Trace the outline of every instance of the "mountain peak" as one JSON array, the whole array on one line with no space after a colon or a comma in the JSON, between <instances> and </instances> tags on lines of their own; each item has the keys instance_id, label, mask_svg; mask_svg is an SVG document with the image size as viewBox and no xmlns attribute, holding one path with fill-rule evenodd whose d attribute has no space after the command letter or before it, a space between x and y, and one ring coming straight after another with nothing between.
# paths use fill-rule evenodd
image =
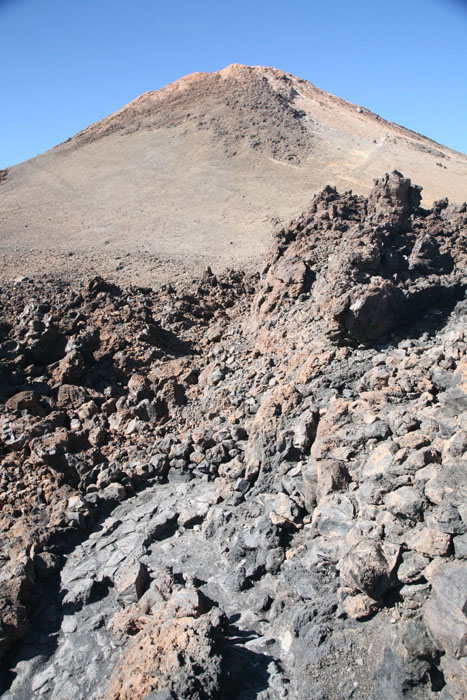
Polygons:
<instances>
[{"instance_id":1,"label":"mountain peak","mask_svg":"<svg viewBox=\"0 0 467 700\"><path fill-rule=\"evenodd\" d=\"M424 206L446 196L455 203L464 200L467 157L385 120L366 109L326 93L305 80L271 67L233 64L213 73L201 72L190 74L156 91L150 91L41 156L9 169L0 181L6 248L24 247L25 271L41 265L35 249L46 250L45 261L56 255L57 265L68 266L68 254L95 248L99 265L107 259L111 271L116 272L109 252L118 249L123 256L141 249L173 263L177 275L181 265L205 266L207 261L218 268L258 266L271 239L272 221L286 221L308 206L311 196L329 184L343 191L350 190L367 196L375 178L397 169L423 187ZM137 270L147 284L143 264Z\"/></svg>"},{"instance_id":2,"label":"mountain peak","mask_svg":"<svg viewBox=\"0 0 467 700\"><path fill-rule=\"evenodd\" d=\"M189 123L196 129L211 131L215 141L222 140L227 154L235 156L243 142L252 148L265 150L269 156L290 161L301 162L310 152L307 131L299 120L307 114L294 108L294 101L298 93L293 86L294 77L273 68L233 64L215 73L196 72L183 77L157 91L148 91L115 113L80 132L72 139L73 145L87 143L118 132L124 135L146 129L152 130L175 127Z\"/></svg>"}]
</instances>

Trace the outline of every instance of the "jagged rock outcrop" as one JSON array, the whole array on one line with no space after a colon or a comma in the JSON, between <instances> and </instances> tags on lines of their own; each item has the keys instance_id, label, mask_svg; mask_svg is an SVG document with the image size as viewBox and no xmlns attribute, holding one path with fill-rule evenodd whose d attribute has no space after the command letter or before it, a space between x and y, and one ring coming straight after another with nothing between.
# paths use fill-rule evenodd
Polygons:
<instances>
[{"instance_id":1,"label":"jagged rock outcrop","mask_svg":"<svg viewBox=\"0 0 467 700\"><path fill-rule=\"evenodd\" d=\"M263 274L263 280L256 302L255 322L263 318L273 318L275 309L284 314L284 306L299 300L302 313L307 313L312 323L326 322L331 339L346 342L373 342L399 328L412 325L428 308L448 303L461 293L466 252L463 234L466 216L465 207L446 211L442 203L429 212L420 208L420 189L394 171L377 182L368 199L348 193L341 197L334 188L329 187L314 198L311 206L303 215L276 233L276 242Z\"/></svg>"},{"instance_id":2,"label":"jagged rock outcrop","mask_svg":"<svg viewBox=\"0 0 467 700\"><path fill-rule=\"evenodd\" d=\"M467 208L440 201L430 211L420 208L420 190L397 172L379 179L368 199L328 187L313 199L306 213L278 231L261 277L232 272L217 277L209 270L192 287L124 290L96 278L84 286L26 280L4 287L1 293L1 420L2 638L4 698L258 698L265 700L356 697L461 700L466 682L466 595L467 303L465 299Z\"/></svg>"}]
</instances>

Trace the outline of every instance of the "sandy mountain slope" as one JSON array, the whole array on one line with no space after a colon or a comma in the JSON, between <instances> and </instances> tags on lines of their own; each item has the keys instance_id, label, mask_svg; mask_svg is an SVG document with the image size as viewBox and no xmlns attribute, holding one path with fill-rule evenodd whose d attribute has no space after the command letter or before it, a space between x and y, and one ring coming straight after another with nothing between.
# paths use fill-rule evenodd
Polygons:
<instances>
[{"instance_id":1,"label":"sandy mountain slope","mask_svg":"<svg viewBox=\"0 0 467 700\"><path fill-rule=\"evenodd\" d=\"M258 265L270 241L273 224L279 219L286 221L307 206L313 194L328 184L367 195L375 178L396 168L423 187L423 206L443 196L458 203L466 199L467 157L380 118L367 110L323 92L305 81L271 68L234 65L215 73L194 73L158 91L146 93L122 109L40 156L3 171L0 180L0 259L4 280L20 274L59 273L66 276L99 272L122 283L135 282L150 284L166 277L176 279L209 264L217 271L227 266L250 268Z\"/></svg>"}]
</instances>

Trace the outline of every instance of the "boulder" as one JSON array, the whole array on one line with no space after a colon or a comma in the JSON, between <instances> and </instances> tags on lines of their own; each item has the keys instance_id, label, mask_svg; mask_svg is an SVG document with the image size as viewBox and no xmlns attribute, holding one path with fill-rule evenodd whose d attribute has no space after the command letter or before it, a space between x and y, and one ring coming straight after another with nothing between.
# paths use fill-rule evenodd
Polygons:
<instances>
[{"instance_id":1,"label":"boulder","mask_svg":"<svg viewBox=\"0 0 467 700\"><path fill-rule=\"evenodd\" d=\"M117 573L114 585L117 598L121 605L125 607L133 603L137 602L144 592L148 579L148 572L147 567L141 562L135 561L130 563L126 562L123 568Z\"/></svg>"},{"instance_id":2,"label":"boulder","mask_svg":"<svg viewBox=\"0 0 467 700\"><path fill-rule=\"evenodd\" d=\"M317 528L320 534L335 537L341 537L346 535L353 526L354 511L354 507L351 500L345 495L337 494L332 494L322 498L313 512L312 522Z\"/></svg>"},{"instance_id":3,"label":"boulder","mask_svg":"<svg viewBox=\"0 0 467 700\"><path fill-rule=\"evenodd\" d=\"M406 299L402 291L390 281L377 277L373 277L369 285L355 290L350 298L341 302L334 313L334 318L345 338L358 342L372 342L386 335L395 329L406 316Z\"/></svg>"},{"instance_id":4,"label":"boulder","mask_svg":"<svg viewBox=\"0 0 467 700\"><path fill-rule=\"evenodd\" d=\"M467 562L456 561L447 563L437 568L431 580L432 590L432 595L429 601L424 605L424 616L425 622L431 633L445 653L457 659L461 659L467 657Z\"/></svg>"},{"instance_id":5,"label":"boulder","mask_svg":"<svg viewBox=\"0 0 467 700\"><path fill-rule=\"evenodd\" d=\"M378 599L394 586L397 581L395 574L400 548L395 545L368 540L362 540L339 562L338 566L342 583L351 590L363 593L373 599Z\"/></svg>"},{"instance_id":6,"label":"boulder","mask_svg":"<svg viewBox=\"0 0 467 700\"><path fill-rule=\"evenodd\" d=\"M409 548L429 557L442 556L447 555L451 546L451 539L450 535L433 528L425 527L409 536L407 542Z\"/></svg>"}]
</instances>

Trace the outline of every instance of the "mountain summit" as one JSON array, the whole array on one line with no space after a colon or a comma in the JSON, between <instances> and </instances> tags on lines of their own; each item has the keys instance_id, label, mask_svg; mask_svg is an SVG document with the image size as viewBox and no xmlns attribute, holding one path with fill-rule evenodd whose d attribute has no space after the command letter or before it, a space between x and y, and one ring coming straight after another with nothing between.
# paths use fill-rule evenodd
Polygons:
<instances>
[{"instance_id":1,"label":"mountain summit","mask_svg":"<svg viewBox=\"0 0 467 700\"><path fill-rule=\"evenodd\" d=\"M0 253L0 586L0 695L11 700L68 698L114 700L219 700L306 700L319 699L465 700L467 672L467 204L448 203L463 198L467 158L276 70L234 65L216 74L195 74L139 99L43 155L0 173L3 220Z\"/></svg>"},{"instance_id":2,"label":"mountain summit","mask_svg":"<svg viewBox=\"0 0 467 700\"><path fill-rule=\"evenodd\" d=\"M398 169L423 187L423 206L445 195L455 203L464 200L467 157L383 119L368 110L328 94L308 82L272 68L232 65L216 73L192 73L158 91L149 91L115 113L89 127L44 154L2 172L0 183L3 217L1 236L4 275L11 277L20 261L22 271L29 274L48 269L75 276L77 267L117 277L121 283L138 280L147 283L161 276L176 277L208 263L219 269L226 266L249 267L257 265L269 243L273 222L288 220L307 206L312 195L327 184L366 195L382 172Z\"/></svg>"}]
</instances>

